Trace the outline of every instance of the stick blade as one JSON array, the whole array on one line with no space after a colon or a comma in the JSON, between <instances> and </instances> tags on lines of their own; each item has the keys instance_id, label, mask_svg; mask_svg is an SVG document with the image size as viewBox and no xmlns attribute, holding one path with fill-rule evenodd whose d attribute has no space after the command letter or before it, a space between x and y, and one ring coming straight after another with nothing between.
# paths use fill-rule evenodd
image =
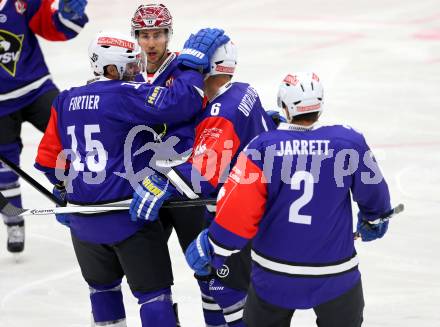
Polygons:
<instances>
[{"instance_id":1,"label":"stick blade","mask_svg":"<svg viewBox=\"0 0 440 327\"><path fill-rule=\"evenodd\" d=\"M395 207L394 210L394 214L398 214L404 211L405 207L404 204L401 203Z\"/></svg>"}]
</instances>

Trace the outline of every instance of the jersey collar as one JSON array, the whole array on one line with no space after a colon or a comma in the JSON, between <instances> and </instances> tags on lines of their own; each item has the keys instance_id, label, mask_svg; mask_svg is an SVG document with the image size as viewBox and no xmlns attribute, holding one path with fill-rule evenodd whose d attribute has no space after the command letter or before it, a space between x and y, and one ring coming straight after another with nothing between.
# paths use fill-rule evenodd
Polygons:
<instances>
[{"instance_id":1,"label":"jersey collar","mask_svg":"<svg viewBox=\"0 0 440 327\"><path fill-rule=\"evenodd\" d=\"M106 81L110 81L112 80L103 76L99 76L87 81L87 84L95 83L96 82Z\"/></svg>"},{"instance_id":2,"label":"jersey collar","mask_svg":"<svg viewBox=\"0 0 440 327\"><path fill-rule=\"evenodd\" d=\"M311 131L316 129L320 127L320 126L319 122L315 122L314 124L307 126L300 125L287 123L281 122L277 129L280 130L299 131Z\"/></svg>"},{"instance_id":3,"label":"jersey collar","mask_svg":"<svg viewBox=\"0 0 440 327\"><path fill-rule=\"evenodd\" d=\"M145 81L151 84L155 83L154 82L157 78L170 64L177 56L177 54L173 52L168 54L168 56L162 64L157 70L152 77L149 77L147 72L145 70L142 74L144 78Z\"/></svg>"},{"instance_id":4,"label":"jersey collar","mask_svg":"<svg viewBox=\"0 0 440 327\"><path fill-rule=\"evenodd\" d=\"M215 95L209 102L213 103L211 102L213 101L218 97L224 93L232 86L232 82L227 82L227 83L220 87L216 94Z\"/></svg>"}]
</instances>

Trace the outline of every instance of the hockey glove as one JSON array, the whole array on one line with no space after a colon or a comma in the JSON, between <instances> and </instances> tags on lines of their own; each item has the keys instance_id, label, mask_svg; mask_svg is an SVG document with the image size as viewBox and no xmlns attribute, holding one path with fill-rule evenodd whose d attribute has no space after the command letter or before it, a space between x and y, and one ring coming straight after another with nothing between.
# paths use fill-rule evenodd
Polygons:
<instances>
[{"instance_id":1,"label":"hockey glove","mask_svg":"<svg viewBox=\"0 0 440 327\"><path fill-rule=\"evenodd\" d=\"M59 11L63 17L69 20L75 20L80 18L84 16L86 4L87 4L87 0L60 0L59 3Z\"/></svg>"},{"instance_id":2,"label":"hockey glove","mask_svg":"<svg viewBox=\"0 0 440 327\"><path fill-rule=\"evenodd\" d=\"M283 122L286 123L287 121L285 117L281 115L278 111L274 110L270 110L265 112L270 116L271 120L272 119L276 126L280 126L278 125Z\"/></svg>"},{"instance_id":3,"label":"hockey glove","mask_svg":"<svg viewBox=\"0 0 440 327\"><path fill-rule=\"evenodd\" d=\"M133 198L129 210L132 222L140 219L151 221L154 221L158 219L158 214L163 202L171 196L177 194L177 192L173 185L171 185L168 179L157 173L146 177L142 183L137 188L133 195Z\"/></svg>"},{"instance_id":4,"label":"hockey glove","mask_svg":"<svg viewBox=\"0 0 440 327\"><path fill-rule=\"evenodd\" d=\"M66 197L66 193L67 193L64 185L62 184L55 184L52 192L55 197L60 200L66 204L67 204ZM67 227L70 227L70 221L69 214L55 214L55 216L58 222Z\"/></svg>"},{"instance_id":5,"label":"hockey glove","mask_svg":"<svg viewBox=\"0 0 440 327\"><path fill-rule=\"evenodd\" d=\"M208 235L208 229L204 229L198 236L188 247L185 253L186 260L191 269L195 271L196 275L201 276L206 276L211 273L211 269L210 264L212 260L212 255L213 251L212 247L209 242Z\"/></svg>"},{"instance_id":6,"label":"hockey glove","mask_svg":"<svg viewBox=\"0 0 440 327\"><path fill-rule=\"evenodd\" d=\"M389 221L382 222L378 224L372 224L366 220L362 218L362 216L360 212L358 213L357 234L361 236L362 241L367 242L375 240L379 238L382 238L386 232L387 232L388 228Z\"/></svg>"},{"instance_id":7,"label":"hockey glove","mask_svg":"<svg viewBox=\"0 0 440 327\"><path fill-rule=\"evenodd\" d=\"M194 35L193 33L185 43L183 49L177 59L179 64L198 70L204 73L208 73L210 69L210 62L212 56L218 47L229 41L229 37L225 35L223 30L215 28L205 28L207 29L202 29Z\"/></svg>"}]
</instances>

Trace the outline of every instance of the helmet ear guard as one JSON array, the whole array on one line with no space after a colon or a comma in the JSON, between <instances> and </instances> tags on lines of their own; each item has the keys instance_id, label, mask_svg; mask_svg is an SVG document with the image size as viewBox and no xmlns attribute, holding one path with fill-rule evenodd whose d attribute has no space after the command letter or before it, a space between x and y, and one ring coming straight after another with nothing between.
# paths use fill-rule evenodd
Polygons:
<instances>
[{"instance_id":1,"label":"helmet ear guard","mask_svg":"<svg viewBox=\"0 0 440 327\"><path fill-rule=\"evenodd\" d=\"M323 87L317 75L311 72L302 72L294 74L288 74L279 87L277 98L277 103L280 108L283 108L283 102L287 108L290 117L293 117L308 113L317 112L321 114L323 110Z\"/></svg>"}]
</instances>

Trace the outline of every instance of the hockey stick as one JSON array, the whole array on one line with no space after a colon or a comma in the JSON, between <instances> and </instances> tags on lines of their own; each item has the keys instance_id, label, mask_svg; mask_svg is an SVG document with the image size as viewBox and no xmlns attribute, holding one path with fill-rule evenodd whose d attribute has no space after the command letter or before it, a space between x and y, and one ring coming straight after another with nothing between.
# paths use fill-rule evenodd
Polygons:
<instances>
[{"instance_id":1,"label":"hockey stick","mask_svg":"<svg viewBox=\"0 0 440 327\"><path fill-rule=\"evenodd\" d=\"M1 161L6 165L15 173L22 178L41 193L54 203L59 206L65 206L65 205L61 200L56 197L48 190L14 163L0 154L0 161Z\"/></svg>"},{"instance_id":2,"label":"hockey stick","mask_svg":"<svg viewBox=\"0 0 440 327\"><path fill-rule=\"evenodd\" d=\"M123 205L79 206L68 207L68 211L62 211L61 208L39 209L29 209L27 215L35 215L38 213L30 213L35 211L48 212L43 214L66 213L94 212L103 211L103 206L105 211L120 210L127 210L130 205L121 204ZM0 160L19 176L23 178L27 182L50 200L60 207L65 207L64 203L56 197L48 190L19 167L15 164L0 154ZM167 208L188 207L196 206L215 205L217 199L206 199L199 198L195 199L172 201L165 201L163 207ZM8 201L2 194L1 197L7 202L2 206L5 206ZM0 202L0 208L3 201L2 199ZM88 208L88 210L84 210L81 208ZM11 209L11 212L16 209ZM14 207L21 210L21 208ZM55 210L52 212L48 211ZM22 215L26 214L20 213Z\"/></svg>"},{"instance_id":3,"label":"hockey stick","mask_svg":"<svg viewBox=\"0 0 440 327\"><path fill-rule=\"evenodd\" d=\"M379 217L379 218L373 221L368 221L369 223L374 225L379 224L385 222L389 220L395 215L400 213L404 211L404 204L401 203L386 213L380 216Z\"/></svg>"},{"instance_id":4,"label":"hockey stick","mask_svg":"<svg viewBox=\"0 0 440 327\"><path fill-rule=\"evenodd\" d=\"M393 208L389 211L384 214L380 215L378 219L372 221L368 221L364 220L371 225L376 225L388 221L394 216L404 211L404 204L400 203L400 204ZM355 232L354 234L354 238L355 240L361 237L361 236L359 232Z\"/></svg>"},{"instance_id":5,"label":"hockey stick","mask_svg":"<svg viewBox=\"0 0 440 327\"><path fill-rule=\"evenodd\" d=\"M102 205L57 207L53 208L31 209L19 208L13 205L0 193L0 212L5 215L10 216L44 215L56 214L79 213L94 213L112 211L129 210L129 204L127 203ZM193 200L166 201L162 207L166 208L189 207L196 206L215 205L217 199L197 199Z\"/></svg>"}]
</instances>

